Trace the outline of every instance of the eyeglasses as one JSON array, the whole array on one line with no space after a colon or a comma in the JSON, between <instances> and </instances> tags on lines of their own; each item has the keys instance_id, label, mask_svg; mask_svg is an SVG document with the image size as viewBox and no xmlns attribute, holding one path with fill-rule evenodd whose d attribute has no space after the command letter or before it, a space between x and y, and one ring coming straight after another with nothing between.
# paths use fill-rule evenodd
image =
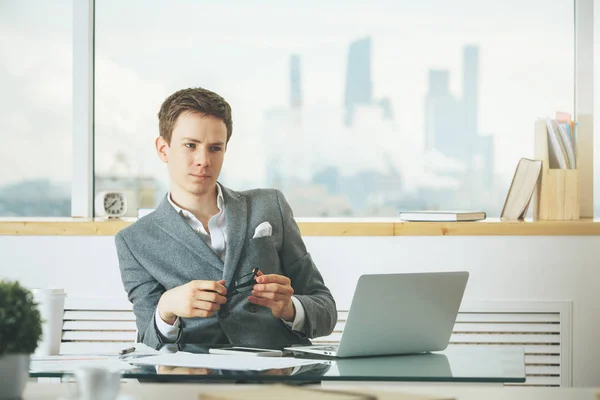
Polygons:
<instances>
[{"instance_id":1,"label":"eyeglasses","mask_svg":"<svg viewBox=\"0 0 600 400\"><path fill-rule=\"evenodd\" d=\"M256 283L256 278L260 268L254 268L251 273L242 276L237 279L233 283L228 289L226 296L227 299L229 299L235 295L244 292L251 291L253 287Z\"/></svg>"}]
</instances>

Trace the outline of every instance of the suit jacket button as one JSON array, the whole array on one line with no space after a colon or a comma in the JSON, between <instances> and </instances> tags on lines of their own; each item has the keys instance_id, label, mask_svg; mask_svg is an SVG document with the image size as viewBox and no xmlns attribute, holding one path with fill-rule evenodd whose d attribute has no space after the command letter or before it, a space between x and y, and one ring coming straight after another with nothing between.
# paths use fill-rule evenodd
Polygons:
<instances>
[{"instance_id":1,"label":"suit jacket button","mask_svg":"<svg viewBox=\"0 0 600 400\"><path fill-rule=\"evenodd\" d=\"M226 318L229 316L230 312L227 310L220 310L218 314L219 318Z\"/></svg>"},{"instance_id":2,"label":"suit jacket button","mask_svg":"<svg viewBox=\"0 0 600 400\"><path fill-rule=\"evenodd\" d=\"M247 310L251 313L256 313L257 311L257 306L253 304L250 304L247 308Z\"/></svg>"}]
</instances>

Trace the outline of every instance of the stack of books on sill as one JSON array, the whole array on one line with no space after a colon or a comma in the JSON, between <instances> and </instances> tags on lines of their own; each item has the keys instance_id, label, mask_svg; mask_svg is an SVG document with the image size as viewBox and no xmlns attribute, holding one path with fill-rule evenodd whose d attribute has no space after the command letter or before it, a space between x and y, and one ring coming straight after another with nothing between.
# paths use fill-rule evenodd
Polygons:
<instances>
[{"instance_id":1,"label":"stack of books on sill","mask_svg":"<svg viewBox=\"0 0 600 400\"><path fill-rule=\"evenodd\" d=\"M546 118L537 120L535 127L535 159L543 161L534 203L533 216L535 220L579 220L579 161L576 154L577 136L576 132L577 124L571 120L571 114L557 111L555 119Z\"/></svg>"},{"instance_id":2,"label":"stack of books on sill","mask_svg":"<svg viewBox=\"0 0 600 400\"><path fill-rule=\"evenodd\" d=\"M571 114L564 112L557 112L554 119L546 118L546 123L548 142L548 155L549 159L547 168L552 169L576 169L577 165L576 158L576 130L577 124L571 120Z\"/></svg>"}]
</instances>

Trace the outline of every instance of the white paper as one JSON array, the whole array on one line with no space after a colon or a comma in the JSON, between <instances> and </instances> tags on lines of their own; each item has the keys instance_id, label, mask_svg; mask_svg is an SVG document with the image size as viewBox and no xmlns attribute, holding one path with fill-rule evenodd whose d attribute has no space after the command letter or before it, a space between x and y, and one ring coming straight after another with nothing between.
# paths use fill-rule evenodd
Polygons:
<instances>
[{"instance_id":1,"label":"white paper","mask_svg":"<svg viewBox=\"0 0 600 400\"><path fill-rule=\"evenodd\" d=\"M80 368L89 367L105 368L111 371L124 371L137 368L126 362L120 360L116 357L70 356L54 356L52 357L45 357L42 359L32 359L29 368L30 372L73 372Z\"/></svg>"},{"instance_id":2,"label":"white paper","mask_svg":"<svg viewBox=\"0 0 600 400\"><path fill-rule=\"evenodd\" d=\"M152 356L131 360L130 362L137 365L156 365L173 366L193 368L205 368L244 371L259 371L273 369L280 369L322 363L326 361L304 359L297 359L286 357L263 357L257 356L235 355L196 354L185 352L177 352L177 353Z\"/></svg>"},{"instance_id":3,"label":"white paper","mask_svg":"<svg viewBox=\"0 0 600 400\"><path fill-rule=\"evenodd\" d=\"M146 355L158 354L161 352L159 351L142 343L136 343L130 347L134 347L135 351L131 353L124 355L125 357L129 356Z\"/></svg>"},{"instance_id":4,"label":"white paper","mask_svg":"<svg viewBox=\"0 0 600 400\"><path fill-rule=\"evenodd\" d=\"M70 358L73 359L92 358L97 359L101 357L107 358L112 357L120 357L119 351L127 348L134 347L135 351L125 354L120 358L134 357L146 355L151 355L160 354L161 352L142 343L130 344L132 345L118 344L115 346L110 346L107 348L103 346L103 351L97 352L99 351L94 352L95 348L88 349L92 351L84 351L86 349L79 349L83 351L75 351L67 354L45 356L35 355L31 355L31 361L57 361L66 360ZM105 344L115 344L113 343L102 343Z\"/></svg>"}]
</instances>

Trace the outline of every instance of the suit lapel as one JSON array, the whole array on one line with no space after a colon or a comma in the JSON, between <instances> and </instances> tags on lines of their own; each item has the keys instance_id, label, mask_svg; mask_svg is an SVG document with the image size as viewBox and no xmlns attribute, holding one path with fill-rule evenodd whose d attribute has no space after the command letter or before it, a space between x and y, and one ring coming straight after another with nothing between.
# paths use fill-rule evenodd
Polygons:
<instances>
[{"instance_id":1,"label":"suit lapel","mask_svg":"<svg viewBox=\"0 0 600 400\"><path fill-rule=\"evenodd\" d=\"M159 228L172 237L172 238L186 247L200 258L216 268L223 270L223 263L216 253L210 247L188 224L185 220L173 207L165 197L155 212L156 218L155 223Z\"/></svg>"},{"instance_id":2,"label":"suit lapel","mask_svg":"<svg viewBox=\"0 0 600 400\"><path fill-rule=\"evenodd\" d=\"M223 272L223 277L228 287L231 285L232 279L237 269L241 253L244 245L247 227L247 209L246 200L244 196L221 185L223 193L225 205L226 228L227 234L227 243L226 254Z\"/></svg>"}]
</instances>

